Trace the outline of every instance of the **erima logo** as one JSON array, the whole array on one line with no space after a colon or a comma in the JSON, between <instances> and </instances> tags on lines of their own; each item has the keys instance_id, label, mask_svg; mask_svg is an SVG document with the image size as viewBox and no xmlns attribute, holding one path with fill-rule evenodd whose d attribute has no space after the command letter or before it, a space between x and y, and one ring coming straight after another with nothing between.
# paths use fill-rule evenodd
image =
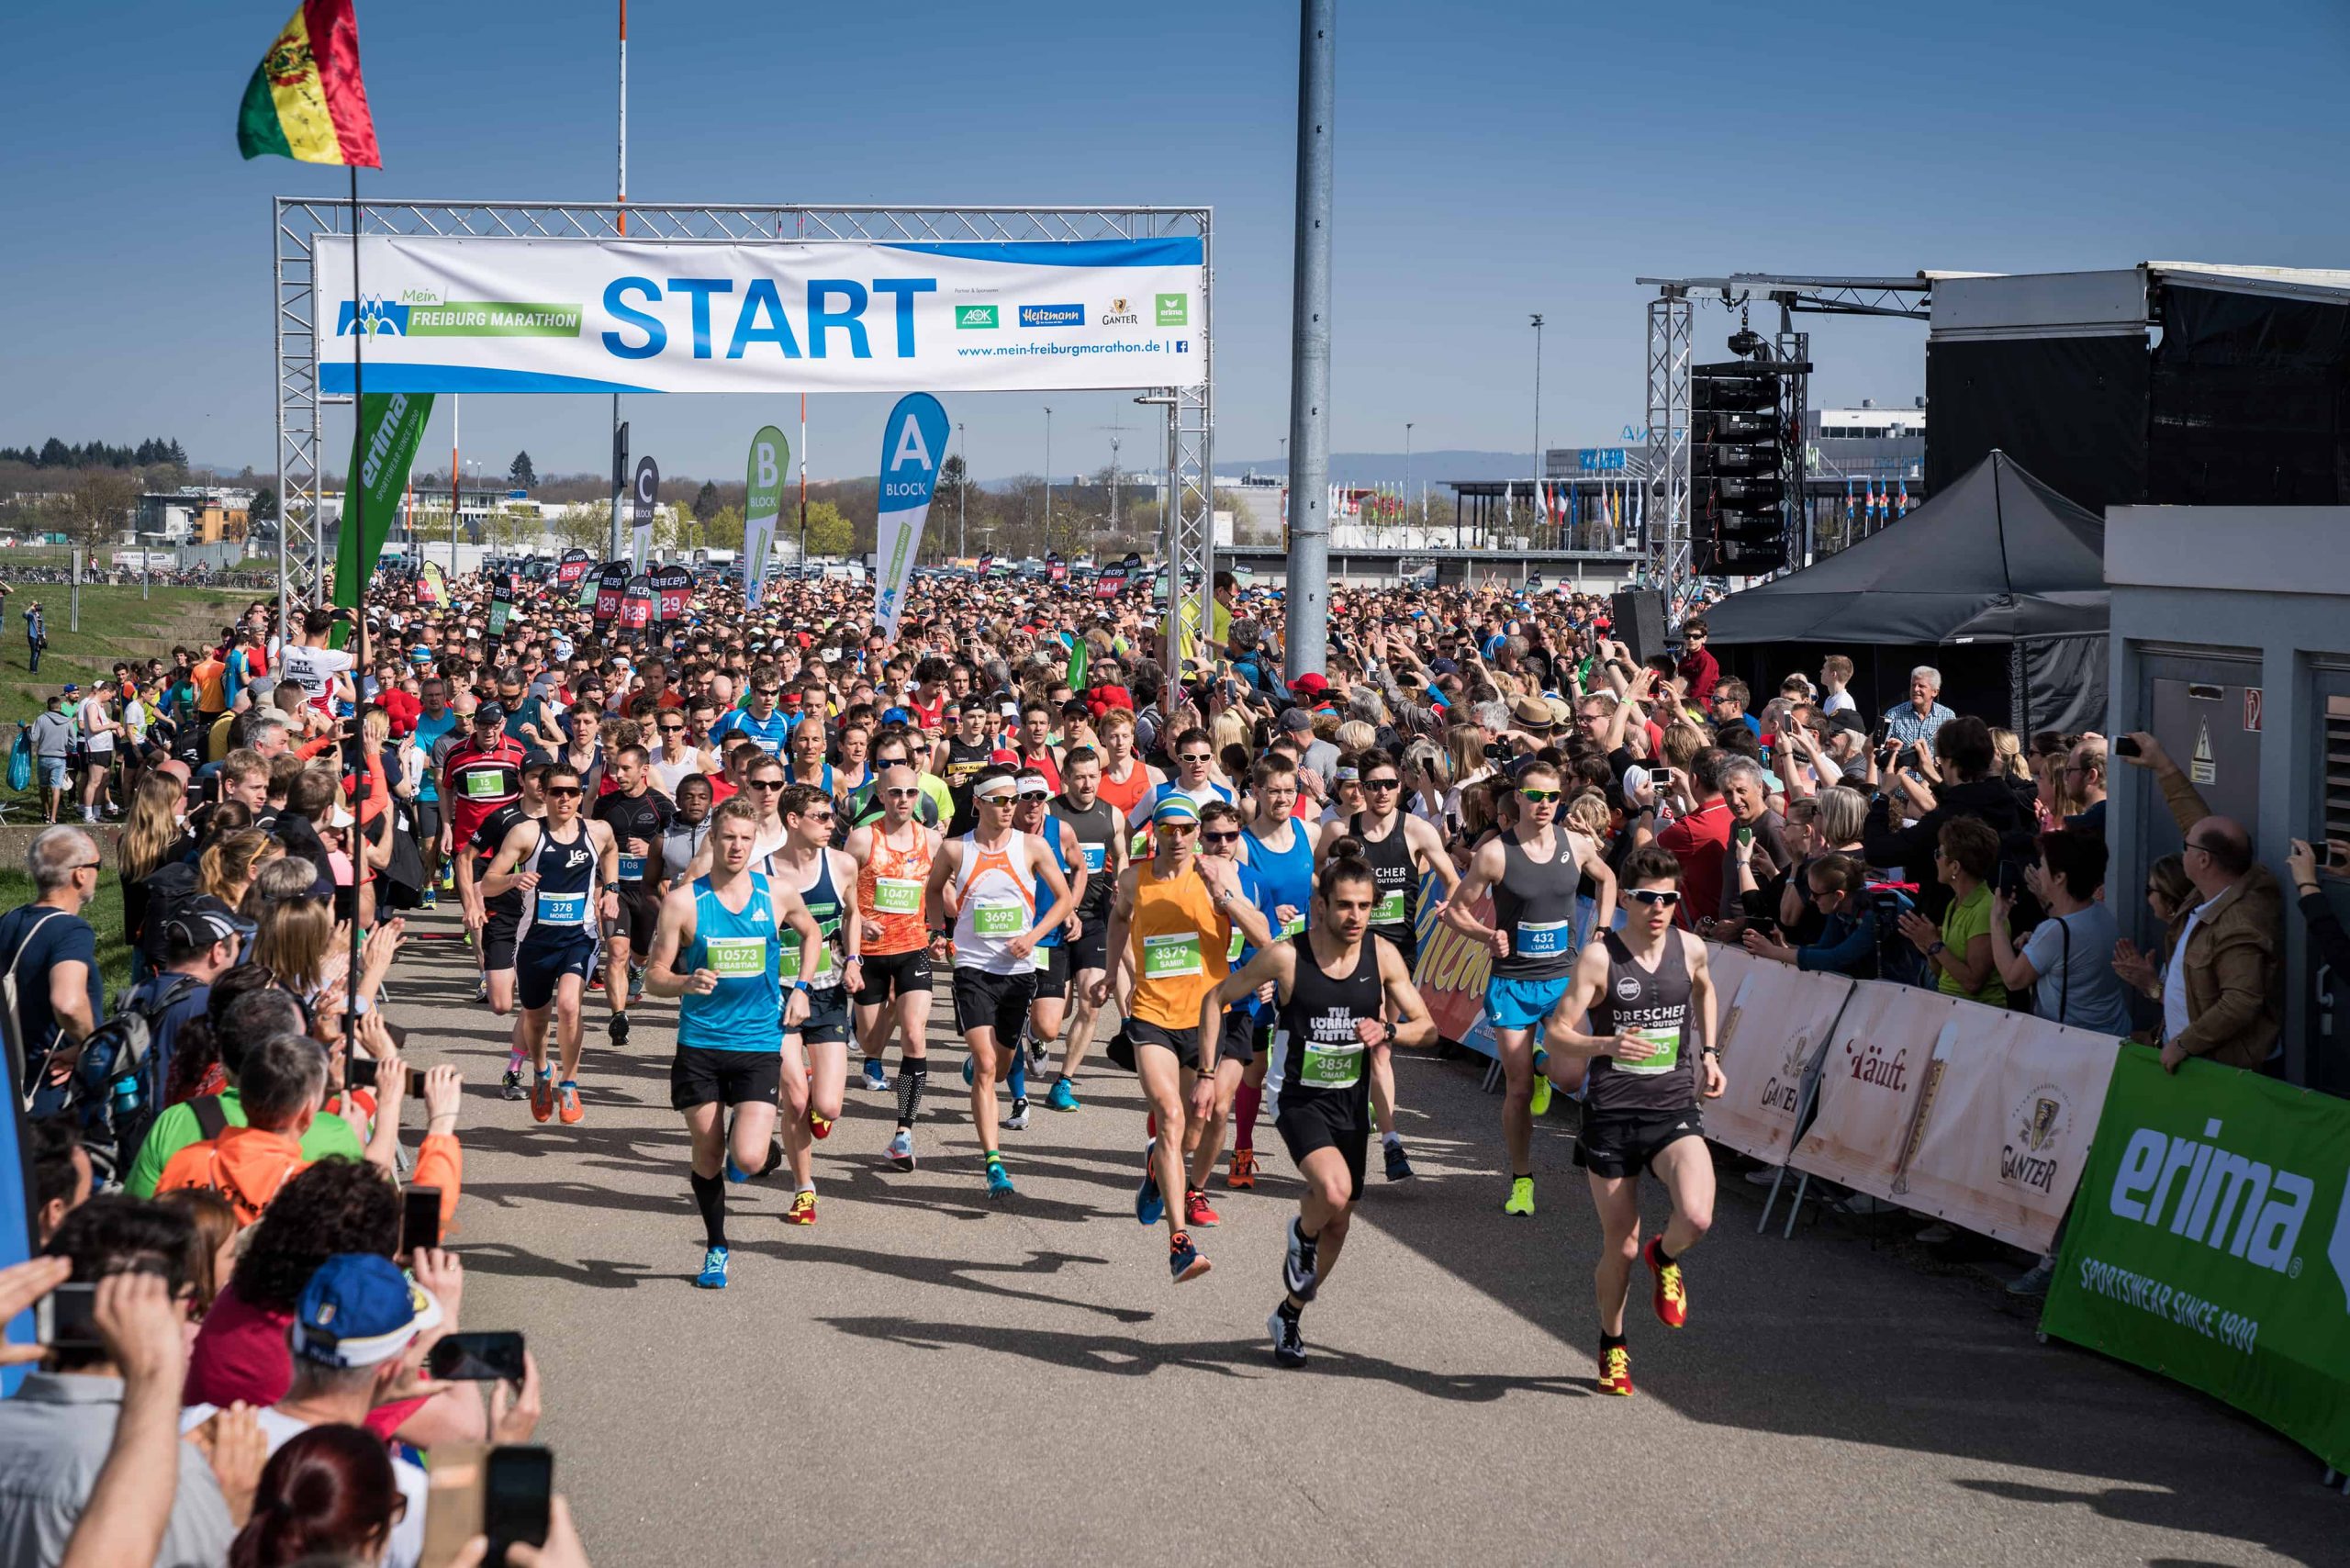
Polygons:
<instances>
[{"instance_id":1,"label":"erima logo","mask_svg":"<svg viewBox=\"0 0 2350 1568\"><path fill-rule=\"evenodd\" d=\"M2140 1127L2126 1144L2109 1198L2109 1209L2116 1216L2152 1226L2165 1224L2173 1234L2283 1274L2298 1273L2294 1251L2313 1195L2311 1180L2201 1142ZM2205 1123L2203 1137L2217 1138L2222 1125L2217 1117Z\"/></svg>"}]
</instances>

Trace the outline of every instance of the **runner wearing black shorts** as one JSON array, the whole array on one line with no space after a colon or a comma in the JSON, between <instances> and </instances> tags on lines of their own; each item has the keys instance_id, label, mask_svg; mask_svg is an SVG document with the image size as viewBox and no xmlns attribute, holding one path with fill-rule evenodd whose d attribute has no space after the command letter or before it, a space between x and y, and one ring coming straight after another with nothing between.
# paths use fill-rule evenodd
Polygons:
<instances>
[{"instance_id":1,"label":"runner wearing black shorts","mask_svg":"<svg viewBox=\"0 0 2350 1568\"><path fill-rule=\"evenodd\" d=\"M498 847L516 824L543 816L543 783L546 764L532 764L520 769L519 800L498 807L485 818L467 844L458 846L453 863L458 898L465 924L473 935L483 977L477 1000L486 1001L495 1014L503 1016L514 1014L516 947L524 895L513 888L494 897L484 897L479 887ZM526 1095L522 1070L527 1052L519 1015L510 1029L509 1057L502 1076L501 1097L517 1102Z\"/></svg>"},{"instance_id":2,"label":"runner wearing black shorts","mask_svg":"<svg viewBox=\"0 0 2350 1568\"><path fill-rule=\"evenodd\" d=\"M1274 1358L1282 1366L1302 1366L1306 1360L1300 1318L1331 1272L1340 1254L1361 1187L1372 1124L1369 1066L1394 1045L1423 1046L1434 1040L1436 1029L1398 952L1369 930L1378 896L1372 867L1348 852L1326 858L1318 875L1309 929L1266 947L1203 1000L1201 1027L1214 1027L1216 1014L1270 982L1276 992L1276 1049L1283 1054L1273 1122L1307 1186L1289 1232L1282 1270L1284 1295L1268 1321Z\"/></svg>"},{"instance_id":3,"label":"runner wearing black shorts","mask_svg":"<svg viewBox=\"0 0 2350 1568\"><path fill-rule=\"evenodd\" d=\"M592 815L610 828L619 848L619 911L605 943L605 987L610 1015L608 1029L613 1045L626 1045L630 1028L628 1007L643 993L644 969L657 929L662 890L663 845L674 810L667 799L650 788L650 757L644 746L631 745L610 755L610 776L614 788L595 801Z\"/></svg>"},{"instance_id":4,"label":"runner wearing black shorts","mask_svg":"<svg viewBox=\"0 0 2350 1568\"><path fill-rule=\"evenodd\" d=\"M885 1155L898 1169L911 1170L915 1165L912 1133L927 1078L926 1035L933 998L933 939L924 905L924 890L939 845L938 834L915 819L922 792L918 778L901 760L880 767L873 784L883 811L879 819L852 829L844 849L856 868L856 898L863 936L861 982L854 996L856 1026L865 1059L864 1088L883 1093L890 1088L881 1059L893 1027L901 1034L903 1056L898 1081L898 1124ZM902 750L903 741L886 743Z\"/></svg>"},{"instance_id":5,"label":"runner wearing black shorts","mask_svg":"<svg viewBox=\"0 0 2350 1568\"><path fill-rule=\"evenodd\" d=\"M1074 832L1086 877L1077 911L1078 935L1063 943L1056 963L1064 966L1073 998L1063 1042L1062 1063L1045 1103L1050 1110L1072 1112L1081 1108L1074 1089L1075 1078L1093 1040L1101 1011L1091 998L1092 984L1109 969L1107 936L1111 903L1120 874L1127 863L1127 839L1120 812L1099 796L1102 769L1102 756L1090 746L1073 746L1060 763L1065 791L1050 802L1047 814Z\"/></svg>"},{"instance_id":6,"label":"runner wearing black shorts","mask_svg":"<svg viewBox=\"0 0 2350 1568\"><path fill-rule=\"evenodd\" d=\"M861 924L855 896L856 864L846 853L831 847L835 816L834 799L814 784L791 784L784 790L778 810L788 834L783 845L770 858L775 879L800 894L822 937L810 987L808 1017L783 1032L782 1137L795 1183L795 1196L786 1222L801 1226L816 1224L816 1193L812 1180L812 1140L828 1137L841 1113L846 1075L850 991L861 986Z\"/></svg>"},{"instance_id":7,"label":"runner wearing black shorts","mask_svg":"<svg viewBox=\"0 0 2350 1568\"><path fill-rule=\"evenodd\" d=\"M1673 855L1651 844L1628 856L1618 877L1627 922L1620 931L1602 932L1578 957L1572 983L1545 1025L1550 1048L1534 1056L1535 1070L1549 1077L1552 1057L1589 1058L1585 1111L1574 1159L1584 1168L1605 1234L1595 1282L1601 1330L1598 1391L1628 1397L1633 1392L1623 1320L1633 1260L1640 1257L1651 1269L1654 1311L1669 1328L1687 1321L1688 1297L1681 1260L1709 1227L1714 1199L1714 1169L1703 1138L1700 1103L1725 1091L1716 1044L1717 1002L1703 943L1673 923L1681 894L1681 868ZM1644 1171L1655 1174L1672 1197L1673 1215L1663 1232L1639 1244L1639 1181Z\"/></svg>"}]
</instances>

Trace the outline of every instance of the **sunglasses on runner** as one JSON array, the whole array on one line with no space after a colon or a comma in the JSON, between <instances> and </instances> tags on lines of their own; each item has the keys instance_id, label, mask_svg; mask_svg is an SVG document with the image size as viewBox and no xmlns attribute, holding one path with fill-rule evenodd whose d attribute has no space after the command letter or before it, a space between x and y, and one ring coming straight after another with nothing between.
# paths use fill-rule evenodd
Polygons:
<instances>
[{"instance_id":1,"label":"sunglasses on runner","mask_svg":"<svg viewBox=\"0 0 2350 1568\"><path fill-rule=\"evenodd\" d=\"M1192 763L1207 763L1213 760L1212 755L1205 753L1180 754L1178 760L1181 762Z\"/></svg>"},{"instance_id":2,"label":"sunglasses on runner","mask_svg":"<svg viewBox=\"0 0 2350 1568\"><path fill-rule=\"evenodd\" d=\"M1554 802L1560 799L1561 791L1553 790L1528 790L1522 789L1517 791L1520 800L1528 803L1546 803Z\"/></svg>"},{"instance_id":3,"label":"sunglasses on runner","mask_svg":"<svg viewBox=\"0 0 2350 1568\"><path fill-rule=\"evenodd\" d=\"M1241 835L1237 830L1227 832L1210 832L1202 834L1203 841L1212 844L1229 844L1237 842Z\"/></svg>"},{"instance_id":4,"label":"sunglasses on runner","mask_svg":"<svg viewBox=\"0 0 2350 1568\"><path fill-rule=\"evenodd\" d=\"M1677 905L1683 895L1677 890L1640 889L1625 890L1624 897L1651 905L1669 908Z\"/></svg>"},{"instance_id":5,"label":"sunglasses on runner","mask_svg":"<svg viewBox=\"0 0 2350 1568\"><path fill-rule=\"evenodd\" d=\"M785 781L778 779L758 779L747 781L746 788L766 791L771 790L779 791L786 788Z\"/></svg>"},{"instance_id":6,"label":"sunglasses on runner","mask_svg":"<svg viewBox=\"0 0 2350 1568\"><path fill-rule=\"evenodd\" d=\"M543 793L549 798L576 798L583 795L583 790L580 786L558 787L548 786L543 789Z\"/></svg>"},{"instance_id":7,"label":"sunglasses on runner","mask_svg":"<svg viewBox=\"0 0 2350 1568\"><path fill-rule=\"evenodd\" d=\"M1382 790L1400 789L1400 778L1371 778L1362 780L1361 785L1363 789Z\"/></svg>"},{"instance_id":8,"label":"sunglasses on runner","mask_svg":"<svg viewBox=\"0 0 2350 1568\"><path fill-rule=\"evenodd\" d=\"M890 788L881 792L887 797L896 799L911 799L919 797L922 793L920 788Z\"/></svg>"}]
</instances>

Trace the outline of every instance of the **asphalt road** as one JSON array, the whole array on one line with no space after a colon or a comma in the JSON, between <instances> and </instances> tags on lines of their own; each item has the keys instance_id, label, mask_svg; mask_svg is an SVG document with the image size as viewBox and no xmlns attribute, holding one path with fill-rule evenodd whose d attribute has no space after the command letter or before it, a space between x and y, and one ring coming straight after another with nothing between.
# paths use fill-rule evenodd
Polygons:
<instances>
[{"instance_id":1,"label":"asphalt road","mask_svg":"<svg viewBox=\"0 0 2350 1568\"><path fill-rule=\"evenodd\" d=\"M1469 1063L1409 1058L1398 1070L1416 1181L1370 1183L1342 1262L1305 1319L1311 1365L1277 1369L1264 1331L1296 1186L1270 1124L1259 1129L1270 1172L1253 1193L1213 1193L1225 1223L1200 1237L1214 1271L1181 1288L1168 1282L1163 1232L1136 1226L1131 1206L1142 1135L1138 1095L1104 1062L1081 1083L1086 1108L1003 1136L1017 1200L987 1200L958 1077L959 1048L936 1042L917 1173L897 1174L880 1158L895 1103L852 1087L843 1122L818 1148L819 1226L785 1226L788 1188L732 1187L734 1283L722 1294L690 1288L701 1255L680 1121L667 1106L668 1003L648 1005L625 1054L606 1046L595 996L581 1126L541 1125L496 1095L507 1024L474 1002L465 947L425 938L403 955L391 1009L420 1060L453 1059L467 1073L464 1195L454 1238L468 1269L467 1327L526 1330L547 1383L544 1439L598 1565L781 1563L1845 1563L1964 1564L2342 1562L2350 1509L2303 1450L2197 1394L2073 1348L2042 1344L1979 1269L1933 1262L1899 1239L1826 1220L1788 1240L1755 1235L1759 1195L1729 1177L1715 1232L1689 1260L1691 1323L1675 1334L1633 1302L1634 1400L1595 1396L1589 1271L1598 1234L1561 1123L1537 1129L1538 1216L1505 1219L1497 1108ZM453 934L446 914L412 923L419 933Z\"/></svg>"}]
</instances>

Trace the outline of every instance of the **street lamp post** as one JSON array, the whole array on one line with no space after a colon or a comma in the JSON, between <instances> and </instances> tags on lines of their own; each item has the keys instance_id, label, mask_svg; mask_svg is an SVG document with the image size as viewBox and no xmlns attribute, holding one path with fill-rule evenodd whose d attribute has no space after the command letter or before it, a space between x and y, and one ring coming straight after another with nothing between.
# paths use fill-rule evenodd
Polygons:
<instances>
[{"instance_id":1,"label":"street lamp post","mask_svg":"<svg viewBox=\"0 0 2350 1568\"><path fill-rule=\"evenodd\" d=\"M1413 421L1406 421L1404 426L1406 435L1404 463L1404 499L1406 518L1410 515L1412 489L1411 485L1411 469Z\"/></svg>"},{"instance_id":2,"label":"street lamp post","mask_svg":"<svg viewBox=\"0 0 2350 1568\"><path fill-rule=\"evenodd\" d=\"M1533 313L1530 318L1535 336L1534 418L1534 486L1531 498L1539 510L1540 487L1544 466L1540 431L1541 337L1544 319L1540 313Z\"/></svg>"},{"instance_id":3,"label":"street lamp post","mask_svg":"<svg viewBox=\"0 0 2350 1568\"><path fill-rule=\"evenodd\" d=\"M1050 549L1050 511L1053 475L1051 454L1051 430L1052 409L1046 405L1044 409L1045 420L1045 484L1043 511L1043 532L1046 547Z\"/></svg>"}]
</instances>

